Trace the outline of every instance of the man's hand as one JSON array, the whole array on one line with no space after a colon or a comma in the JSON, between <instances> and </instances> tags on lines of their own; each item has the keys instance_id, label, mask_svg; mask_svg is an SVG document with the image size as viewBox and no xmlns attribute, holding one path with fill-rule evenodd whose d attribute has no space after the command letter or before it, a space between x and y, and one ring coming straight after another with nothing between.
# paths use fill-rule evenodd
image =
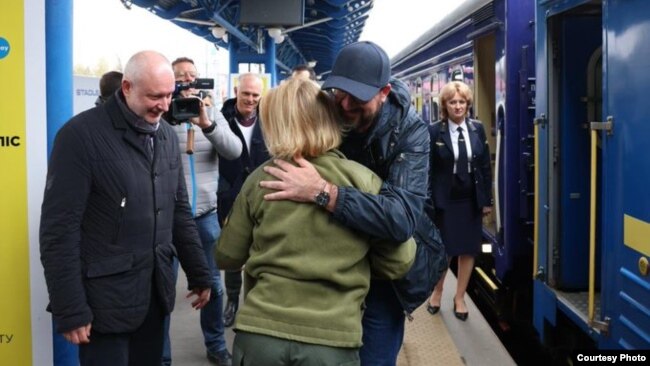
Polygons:
<instances>
[{"instance_id":1,"label":"man's hand","mask_svg":"<svg viewBox=\"0 0 650 366\"><path fill-rule=\"evenodd\" d=\"M192 296L197 296L197 298L193 300L191 304L194 309L198 310L202 308L207 304L210 299L211 289L209 288L200 289L196 288L187 294L186 298L194 297Z\"/></svg>"},{"instance_id":2,"label":"man's hand","mask_svg":"<svg viewBox=\"0 0 650 366\"><path fill-rule=\"evenodd\" d=\"M91 324L90 323L86 325L67 332L64 332L63 335L64 338L71 343L76 345L89 343L90 341Z\"/></svg>"},{"instance_id":3,"label":"man's hand","mask_svg":"<svg viewBox=\"0 0 650 366\"><path fill-rule=\"evenodd\" d=\"M188 119L192 124L197 125L199 128L204 129L210 127L213 121L210 121L204 101L199 98L197 95L192 95L187 98L195 98L200 101L199 116Z\"/></svg>"},{"instance_id":4,"label":"man's hand","mask_svg":"<svg viewBox=\"0 0 650 366\"><path fill-rule=\"evenodd\" d=\"M290 200L298 202L313 202L317 194L323 189L325 182L313 165L305 159L301 157L295 157L294 161L299 165L297 166L282 160L276 159L272 162L277 166L268 166L264 167L264 171L278 179L275 181L261 181L259 186L278 191L264 195L264 200Z\"/></svg>"}]
</instances>

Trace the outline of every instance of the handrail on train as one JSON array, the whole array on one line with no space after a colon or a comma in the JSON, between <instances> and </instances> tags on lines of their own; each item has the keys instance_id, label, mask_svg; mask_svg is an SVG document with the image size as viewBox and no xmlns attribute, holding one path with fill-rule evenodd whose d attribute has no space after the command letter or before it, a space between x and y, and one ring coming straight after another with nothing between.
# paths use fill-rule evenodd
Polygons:
<instances>
[{"instance_id":1,"label":"handrail on train","mask_svg":"<svg viewBox=\"0 0 650 366\"><path fill-rule=\"evenodd\" d=\"M542 115L534 120L534 167L534 208L533 243L533 270L532 275L533 279L537 279L540 272L539 267L539 256L538 252L539 248L539 220L540 180L540 145L539 141L540 135L540 129L543 125L546 118L544 114L540 114Z\"/></svg>"},{"instance_id":2,"label":"handrail on train","mask_svg":"<svg viewBox=\"0 0 650 366\"><path fill-rule=\"evenodd\" d=\"M597 160L598 130L604 130L608 136L613 134L613 116L608 116L606 122L591 122L589 126L591 130L591 138L590 185L590 204L589 227L589 272L588 295L588 322L592 328L596 329L602 332L608 333L608 321L595 320L595 283L596 261L596 231L597 195Z\"/></svg>"},{"instance_id":3,"label":"handrail on train","mask_svg":"<svg viewBox=\"0 0 650 366\"><path fill-rule=\"evenodd\" d=\"M596 256L595 241L596 219L596 200L597 158L597 131L592 129L591 132L591 139L590 194L589 236L589 274L588 297L588 320L590 324L594 322L595 282L595 260Z\"/></svg>"}]
</instances>

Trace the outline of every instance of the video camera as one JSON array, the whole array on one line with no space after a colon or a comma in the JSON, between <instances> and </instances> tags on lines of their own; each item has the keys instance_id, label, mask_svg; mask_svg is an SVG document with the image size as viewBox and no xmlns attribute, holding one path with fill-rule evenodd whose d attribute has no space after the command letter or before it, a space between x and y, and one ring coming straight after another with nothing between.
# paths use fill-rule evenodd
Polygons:
<instances>
[{"instance_id":1,"label":"video camera","mask_svg":"<svg viewBox=\"0 0 650 366\"><path fill-rule=\"evenodd\" d=\"M208 93L202 90L210 90L214 88L214 79L204 78L198 78L190 83L177 81L175 85L175 90L172 96L171 108L171 117L169 121L173 126L182 122L186 122L189 118L198 117L200 113L201 101ZM190 97L185 98L180 96L180 92L189 89L199 89L198 98Z\"/></svg>"}]
</instances>

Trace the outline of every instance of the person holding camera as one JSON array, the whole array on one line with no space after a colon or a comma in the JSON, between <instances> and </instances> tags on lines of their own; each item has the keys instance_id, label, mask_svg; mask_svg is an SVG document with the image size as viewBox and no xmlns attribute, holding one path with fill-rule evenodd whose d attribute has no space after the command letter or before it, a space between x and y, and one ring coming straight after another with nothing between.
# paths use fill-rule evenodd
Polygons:
<instances>
[{"instance_id":1,"label":"person holding camera","mask_svg":"<svg viewBox=\"0 0 650 366\"><path fill-rule=\"evenodd\" d=\"M223 319L223 293L219 271L214 262L212 253L216 242L220 234L220 227L217 214L217 192L219 180L219 156L229 159L236 159L241 155L242 143L229 127L225 119L204 101L204 92L193 88L197 82L197 69L192 59L183 56L172 62L177 89L171 110L175 109L173 105L178 98L194 98L198 99L198 116L191 116L186 120L180 120L174 114L168 120L174 121L172 127L177 134L180 143L183 166L190 204L214 282L210 302L201 310L200 322L209 361L221 366L231 366L231 356L226 347ZM162 365L171 365L171 348L169 340L169 319L167 321ZM200 129L199 133L194 131Z\"/></svg>"}]
</instances>

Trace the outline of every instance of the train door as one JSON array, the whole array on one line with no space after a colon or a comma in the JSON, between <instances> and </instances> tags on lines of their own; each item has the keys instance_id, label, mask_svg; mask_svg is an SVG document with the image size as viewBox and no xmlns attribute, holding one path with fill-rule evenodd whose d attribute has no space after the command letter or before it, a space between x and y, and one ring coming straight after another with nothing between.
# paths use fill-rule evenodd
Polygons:
<instances>
[{"instance_id":1,"label":"train door","mask_svg":"<svg viewBox=\"0 0 650 366\"><path fill-rule=\"evenodd\" d=\"M604 266L603 302L604 316L610 319L609 336L599 345L604 348L650 349L650 278L648 274L648 259L650 252L650 161L648 157L650 133L648 91L650 79L650 4L647 0L628 0L624 1L607 1L606 9L603 53L605 69L604 80L604 122L612 123L600 125L606 129L597 133L603 148L603 178L601 202L604 214L600 222L602 227Z\"/></svg>"},{"instance_id":2,"label":"train door","mask_svg":"<svg viewBox=\"0 0 650 366\"><path fill-rule=\"evenodd\" d=\"M590 272L590 173L591 169L590 140L590 112L594 116L594 106L601 97L601 90L596 90L602 73L598 68L598 57L602 43L602 3L591 2L550 17L548 21L548 58L547 63L548 81L548 151L546 173L548 188L548 222L546 263L542 263L547 283L554 290L560 305L568 317L578 321L584 325L587 321ZM600 266L596 266L593 276L600 277ZM595 294L595 303L597 308L600 296ZM596 255L601 251L596 244Z\"/></svg>"},{"instance_id":3,"label":"train door","mask_svg":"<svg viewBox=\"0 0 650 366\"><path fill-rule=\"evenodd\" d=\"M483 122L487 136L492 158L492 171L495 172L494 160L496 148L495 135L496 137L495 88L495 35L492 33L475 40L474 61L474 76L475 80L474 91L474 109L476 118ZM496 227L495 214L494 212L488 217L484 218L483 223L484 228L494 237L496 236ZM492 197L498 197L495 193Z\"/></svg>"}]
</instances>

